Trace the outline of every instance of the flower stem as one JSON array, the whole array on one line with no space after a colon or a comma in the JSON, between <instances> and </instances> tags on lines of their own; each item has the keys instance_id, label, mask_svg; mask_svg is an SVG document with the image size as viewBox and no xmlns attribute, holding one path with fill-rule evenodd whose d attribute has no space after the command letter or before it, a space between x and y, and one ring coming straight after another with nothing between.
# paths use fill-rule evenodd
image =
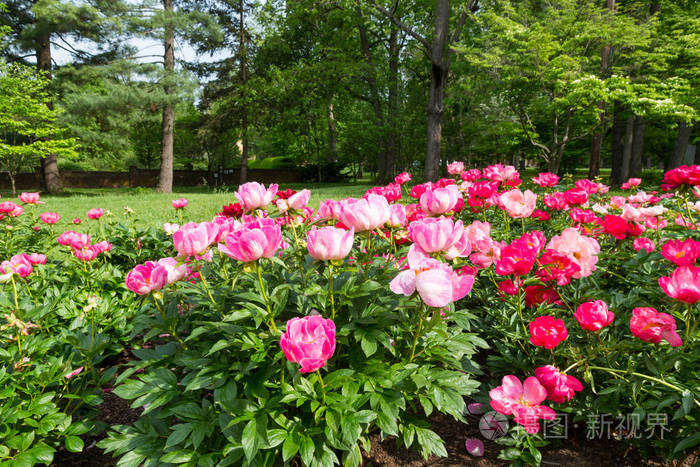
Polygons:
<instances>
[{"instance_id":1,"label":"flower stem","mask_svg":"<svg viewBox=\"0 0 700 467\"><path fill-rule=\"evenodd\" d=\"M683 344L687 346L689 339L690 335L691 323L691 319L692 315L691 310L692 305L688 303L686 305L685 330L685 338Z\"/></svg>"},{"instance_id":2,"label":"flower stem","mask_svg":"<svg viewBox=\"0 0 700 467\"><path fill-rule=\"evenodd\" d=\"M212 295L208 286L208 284L204 277L200 269L200 278L203 285L205 289L212 304L217 305L217 304Z\"/></svg>"},{"instance_id":3,"label":"flower stem","mask_svg":"<svg viewBox=\"0 0 700 467\"><path fill-rule=\"evenodd\" d=\"M274 317L271 309L268 297L266 292L264 283L262 277L262 269L259 260L256 263L257 274L262 296L263 296L267 310L269 320L268 325L271 331L276 334L277 333L277 329L274 321Z\"/></svg>"},{"instance_id":4,"label":"flower stem","mask_svg":"<svg viewBox=\"0 0 700 467\"><path fill-rule=\"evenodd\" d=\"M153 296L153 301L155 305L163 320L164 324L168 329L170 333L183 348L187 349L186 345L178 335L176 329L175 324L169 324L165 314L159 304L157 299Z\"/></svg>"},{"instance_id":5,"label":"flower stem","mask_svg":"<svg viewBox=\"0 0 700 467\"><path fill-rule=\"evenodd\" d=\"M411 352L409 358L408 363L411 363L415 355L415 351L418 339L420 337L422 329L424 317L425 304L422 302L419 314L419 319L418 328L414 336L412 344Z\"/></svg>"},{"instance_id":6,"label":"flower stem","mask_svg":"<svg viewBox=\"0 0 700 467\"><path fill-rule=\"evenodd\" d=\"M329 296L332 312L331 319L332 321L335 317L336 312L334 300L334 286L333 265L329 261L328 265L329 277Z\"/></svg>"},{"instance_id":7,"label":"flower stem","mask_svg":"<svg viewBox=\"0 0 700 467\"><path fill-rule=\"evenodd\" d=\"M325 405L326 395L325 385L323 379L321 375L320 370L316 370L316 373L319 379L321 385L322 393L322 405Z\"/></svg>"}]
</instances>

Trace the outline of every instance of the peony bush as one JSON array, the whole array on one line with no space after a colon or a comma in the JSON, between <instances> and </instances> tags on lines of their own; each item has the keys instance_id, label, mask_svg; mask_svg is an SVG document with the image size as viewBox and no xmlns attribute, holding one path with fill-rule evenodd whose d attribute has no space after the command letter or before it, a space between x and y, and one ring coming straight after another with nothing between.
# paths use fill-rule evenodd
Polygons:
<instances>
[{"instance_id":1,"label":"peony bush","mask_svg":"<svg viewBox=\"0 0 700 467\"><path fill-rule=\"evenodd\" d=\"M30 192L0 204L6 234L0 243L1 324L0 379L2 387L0 458L18 465L50 463L57 449L82 450L82 436L106 429L95 416L106 392L112 392L141 411L134 426L111 426L100 446L120 459L118 465L360 465L374 432L427 456L448 455L440 437L430 429L430 416L442 412L465 424L490 409L514 423L502 439L500 457L521 465L542 463L541 446L554 442L545 427L564 416L564 425L586 424L599 414L637 420L637 425L614 426L609 434L637 446L644 453L682 459L700 445L700 382L697 368L700 237L700 166L684 166L667 172L660 191L642 191L640 179L630 179L618 193L596 180L574 180L546 172L528 179L511 166L495 164L480 171L456 161L447 168L452 177L409 187L410 174L400 174L392 184L371 188L362 199L324 200L316 210L309 208L310 190L285 190L252 182L239 186L234 202L210 219L183 224L184 198L173 201L173 223L147 227L126 207L122 220L98 207L88 210L85 221L71 223L50 211L39 213L40 195ZM482 440L468 439L464 446L475 456L485 454ZM650 432L649 425L663 415L663 429Z\"/></svg>"}]
</instances>

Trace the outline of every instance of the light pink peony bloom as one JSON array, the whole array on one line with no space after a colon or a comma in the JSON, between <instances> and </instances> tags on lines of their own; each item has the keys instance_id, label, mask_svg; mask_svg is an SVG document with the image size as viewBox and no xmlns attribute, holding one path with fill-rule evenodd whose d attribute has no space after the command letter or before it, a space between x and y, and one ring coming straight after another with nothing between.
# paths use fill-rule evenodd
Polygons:
<instances>
[{"instance_id":1,"label":"light pink peony bloom","mask_svg":"<svg viewBox=\"0 0 700 467\"><path fill-rule=\"evenodd\" d=\"M583 387L580 381L576 378L562 373L555 367L551 365L547 365L535 369L535 376L538 380L547 390L547 398L551 401L560 404L567 402L575 395L575 392L581 391Z\"/></svg>"},{"instance_id":2,"label":"light pink peony bloom","mask_svg":"<svg viewBox=\"0 0 700 467\"><path fill-rule=\"evenodd\" d=\"M659 312L655 309L650 307L639 307L632 310L632 316L630 322L630 331L637 337L644 341L656 344L660 343L662 339L667 341L673 347L682 346L682 340L676 331L676 323L674 318L668 314Z\"/></svg>"},{"instance_id":3,"label":"light pink peony bloom","mask_svg":"<svg viewBox=\"0 0 700 467\"><path fill-rule=\"evenodd\" d=\"M401 185L411 180L411 176L410 174L406 172L402 172L402 173L396 176L395 179L395 183Z\"/></svg>"},{"instance_id":4,"label":"light pink peony bloom","mask_svg":"<svg viewBox=\"0 0 700 467\"><path fill-rule=\"evenodd\" d=\"M427 218L417 221L412 222L408 228L409 237L414 243L418 247L424 252L428 253L447 252L453 258L457 256L467 256L471 251L464 227L461 220L454 222L451 218L441 217L439 218ZM454 253L453 257L450 253Z\"/></svg>"},{"instance_id":5,"label":"light pink peony bloom","mask_svg":"<svg viewBox=\"0 0 700 467\"><path fill-rule=\"evenodd\" d=\"M91 241L90 235L75 232L69 239L69 244L72 248L76 249L80 249L84 247L89 245Z\"/></svg>"},{"instance_id":6,"label":"light pink peony bloom","mask_svg":"<svg viewBox=\"0 0 700 467\"><path fill-rule=\"evenodd\" d=\"M32 193L22 192L17 198L23 203L32 205L37 204L45 204L45 202L40 201L40 196L38 192L30 192Z\"/></svg>"},{"instance_id":7,"label":"light pink peony bloom","mask_svg":"<svg viewBox=\"0 0 700 467\"><path fill-rule=\"evenodd\" d=\"M335 330L334 322L319 315L314 315L301 318L293 318L287 322L286 331L281 335L280 344L286 358L290 361L301 365L300 372L305 373L313 372L325 366L327 360L331 358L336 347Z\"/></svg>"},{"instance_id":8,"label":"light pink peony bloom","mask_svg":"<svg viewBox=\"0 0 700 467\"><path fill-rule=\"evenodd\" d=\"M3 275L6 274L16 274L23 278L29 276L33 271L33 266L26 254L19 254L14 256L8 261L3 261L0 265L0 269Z\"/></svg>"},{"instance_id":9,"label":"light pink peony bloom","mask_svg":"<svg viewBox=\"0 0 700 467\"><path fill-rule=\"evenodd\" d=\"M483 171L483 176L493 181L502 182L518 179L519 175L517 169L513 166L508 165L504 165L499 163L486 167Z\"/></svg>"},{"instance_id":10,"label":"light pink peony bloom","mask_svg":"<svg viewBox=\"0 0 700 467\"><path fill-rule=\"evenodd\" d=\"M285 212L289 210L293 210L300 211L304 209L308 203L310 196L310 190L305 189L294 194L286 199L278 199L276 202L277 207L280 212Z\"/></svg>"},{"instance_id":11,"label":"light pink peony bloom","mask_svg":"<svg viewBox=\"0 0 700 467\"><path fill-rule=\"evenodd\" d=\"M165 274L165 282L169 285L184 279L189 274L189 270L186 264L180 263L174 258L170 257L166 257L158 260L156 269L154 271L155 275ZM162 281L162 277L158 275L158 282Z\"/></svg>"},{"instance_id":12,"label":"light pink peony bloom","mask_svg":"<svg viewBox=\"0 0 700 467\"><path fill-rule=\"evenodd\" d=\"M46 212L44 213L43 213L39 216L42 222L43 222L50 225L55 224L62 218L59 214L51 212Z\"/></svg>"},{"instance_id":13,"label":"light pink peony bloom","mask_svg":"<svg viewBox=\"0 0 700 467\"><path fill-rule=\"evenodd\" d=\"M264 218L243 224L241 228L229 234L225 240L225 245L219 244L217 249L230 257L242 262L250 262L255 261L261 258L271 258L279 249L283 247L283 240L280 226L272 219Z\"/></svg>"},{"instance_id":14,"label":"light pink peony bloom","mask_svg":"<svg viewBox=\"0 0 700 467\"><path fill-rule=\"evenodd\" d=\"M100 252L100 248L93 245L88 244L80 248L74 248L73 252L75 257L81 260L86 262L94 260Z\"/></svg>"},{"instance_id":15,"label":"light pink peony bloom","mask_svg":"<svg viewBox=\"0 0 700 467\"><path fill-rule=\"evenodd\" d=\"M390 283L390 289L395 293L410 296L416 291L426 305L433 307L443 307L466 296L471 291L474 281L474 275L459 275L448 265L414 250L409 250L408 263L410 269L400 272Z\"/></svg>"},{"instance_id":16,"label":"light pink peony bloom","mask_svg":"<svg viewBox=\"0 0 700 467\"><path fill-rule=\"evenodd\" d=\"M531 434L537 433L540 428L538 419L553 420L557 413L550 408L539 404L547 398L547 392L545 388L536 377L529 377L522 383L515 375L508 375L503 377L501 386L496 387L488 393L491 398L490 405L496 411L505 415L514 415L515 422L523 425L526 431Z\"/></svg>"},{"instance_id":17,"label":"light pink peony bloom","mask_svg":"<svg viewBox=\"0 0 700 467\"><path fill-rule=\"evenodd\" d=\"M615 316L613 312L609 311L606 303L601 300L585 302L578 306L574 316L576 320L584 330L595 332L609 325L613 321Z\"/></svg>"},{"instance_id":18,"label":"light pink peony bloom","mask_svg":"<svg viewBox=\"0 0 700 467\"><path fill-rule=\"evenodd\" d=\"M596 239L582 235L576 228L571 227L566 229L558 236L553 236L547 246L547 249L552 249L567 256L573 262L579 266L580 270L572 275L573 278L580 278L590 276L596 268L600 246Z\"/></svg>"},{"instance_id":19,"label":"light pink peony bloom","mask_svg":"<svg viewBox=\"0 0 700 467\"><path fill-rule=\"evenodd\" d=\"M642 178L629 178L628 181L622 184L621 187L622 190L626 190L640 185L642 180L640 179Z\"/></svg>"},{"instance_id":20,"label":"light pink peony bloom","mask_svg":"<svg viewBox=\"0 0 700 467\"><path fill-rule=\"evenodd\" d=\"M314 227L307 232L307 248L311 256L315 259L323 261L334 260L341 260L348 256L353 244L354 232L351 228L349 231L342 229L329 226L318 229Z\"/></svg>"},{"instance_id":21,"label":"light pink peony bloom","mask_svg":"<svg viewBox=\"0 0 700 467\"><path fill-rule=\"evenodd\" d=\"M11 217L17 217L21 216L24 212L24 208L23 207L19 205L15 205L15 208L10 212L7 214Z\"/></svg>"},{"instance_id":22,"label":"light pink peony bloom","mask_svg":"<svg viewBox=\"0 0 700 467\"><path fill-rule=\"evenodd\" d=\"M500 205L510 217L517 219L522 218L528 218L532 214L536 207L537 195L528 189L523 193L518 188L501 194L499 199Z\"/></svg>"},{"instance_id":23,"label":"light pink peony bloom","mask_svg":"<svg viewBox=\"0 0 700 467\"><path fill-rule=\"evenodd\" d=\"M354 199L352 198L341 201L341 207L339 219L346 227L354 229L355 232L361 232L374 230L384 226L389 219L391 214L388 202L385 197L374 194L370 194L362 199Z\"/></svg>"},{"instance_id":24,"label":"light pink peony bloom","mask_svg":"<svg viewBox=\"0 0 700 467\"><path fill-rule=\"evenodd\" d=\"M126 287L130 290L140 295L144 295L156 290L161 290L167 283L167 274L161 270L160 274L154 273L158 267L158 263L150 261L143 264L138 265L131 270L127 275L125 281Z\"/></svg>"},{"instance_id":25,"label":"light pink peony bloom","mask_svg":"<svg viewBox=\"0 0 700 467\"><path fill-rule=\"evenodd\" d=\"M435 216L443 214L452 210L461 196L458 185L449 185L443 188L435 188L427 190L420 196L420 205L423 211L430 215Z\"/></svg>"},{"instance_id":26,"label":"light pink peony bloom","mask_svg":"<svg viewBox=\"0 0 700 467\"><path fill-rule=\"evenodd\" d=\"M245 212L251 211L255 209L263 208L270 204L276 196L278 189L278 184L271 184L266 190L263 184L256 182L249 182L239 186L238 190L234 193L236 197L240 202Z\"/></svg>"},{"instance_id":27,"label":"light pink peony bloom","mask_svg":"<svg viewBox=\"0 0 700 467\"><path fill-rule=\"evenodd\" d=\"M71 230L72 231L66 231L58 235L57 239L57 243L58 243L65 246L69 246L71 243L73 237L76 236L81 235L76 232Z\"/></svg>"},{"instance_id":28,"label":"light pink peony bloom","mask_svg":"<svg viewBox=\"0 0 700 467\"><path fill-rule=\"evenodd\" d=\"M692 266L681 266L672 271L669 276L660 277L658 281L660 286L668 296L684 303L693 304L700 301L700 267Z\"/></svg>"},{"instance_id":29,"label":"light pink peony bloom","mask_svg":"<svg viewBox=\"0 0 700 467\"><path fill-rule=\"evenodd\" d=\"M171 235L173 235L178 229L179 231L179 225L175 223L163 223L163 228L166 234Z\"/></svg>"},{"instance_id":30,"label":"light pink peony bloom","mask_svg":"<svg viewBox=\"0 0 700 467\"><path fill-rule=\"evenodd\" d=\"M173 242L176 249L181 256L198 256L203 254L215 240L218 233L218 225L208 222L203 222L199 224L193 222L184 225L177 231L173 235Z\"/></svg>"},{"instance_id":31,"label":"light pink peony bloom","mask_svg":"<svg viewBox=\"0 0 700 467\"><path fill-rule=\"evenodd\" d=\"M407 216L406 207L401 204L390 204L390 216L387 222L387 226L397 228L405 226L407 222Z\"/></svg>"},{"instance_id":32,"label":"light pink peony bloom","mask_svg":"<svg viewBox=\"0 0 700 467\"><path fill-rule=\"evenodd\" d=\"M319 209L315 212L315 218L320 219L333 219L338 220L340 217L341 208L341 204L338 200L328 199L320 203Z\"/></svg>"},{"instance_id":33,"label":"light pink peony bloom","mask_svg":"<svg viewBox=\"0 0 700 467\"><path fill-rule=\"evenodd\" d=\"M90 219L96 220L100 218L104 215L104 209L102 208L93 208L87 211L87 217Z\"/></svg>"},{"instance_id":34,"label":"light pink peony bloom","mask_svg":"<svg viewBox=\"0 0 700 467\"><path fill-rule=\"evenodd\" d=\"M464 162L458 161L454 162L447 165L447 170L449 174L454 175L460 174L464 171L465 167Z\"/></svg>"},{"instance_id":35,"label":"light pink peony bloom","mask_svg":"<svg viewBox=\"0 0 700 467\"><path fill-rule=\"evenodd\" d=\"M174 209L178 210L180 209L184 209L188 204L188 200L184 198L179 198L181 199L176 199L171 202Z\"/></svg>"},{"instance_id":36,"label":"light pink peony bloom","mask_svg":"<svg viewBox=\"0 0 700 467\"><path fill-rule=\"evenodd\" d=\"M648 253L651 253L655 248L655 244L651 239L644 237L639 237L634 239L633 243L633 247L635 251L639 251L643 249Z\"/></svg>"},{"instance_id":37,"label":"light pink peony bloom","mask_svg":"<svg viewBox=\"0 0 700 467\"><path fill-rule=\"evenodd\" d=\"M97 243L92 246L99 252L97 253L104 253L109 251L113 248L113 244L107 241L101 241Z\"/></svg>"}]
</instances>

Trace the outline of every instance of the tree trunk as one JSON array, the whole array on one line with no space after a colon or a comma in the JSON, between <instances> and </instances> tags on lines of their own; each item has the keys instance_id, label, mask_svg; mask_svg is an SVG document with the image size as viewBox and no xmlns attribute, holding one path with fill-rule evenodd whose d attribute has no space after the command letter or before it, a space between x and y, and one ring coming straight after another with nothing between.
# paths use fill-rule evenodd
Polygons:
<instances>
[{"instance_id":1,"label":"tree trunk","mask_svg":"<svg viewBox=\"0 0 700 467\"><path fill-rule=\"evenodd\" d=\"M398 43L399 29L393 24L389 39L389 53L388 116L387 120L388 126L387 148L386 155L386 171L389 181L393 180L396 173L396 161L398 157L397 131L398 111L399 61L399 57L400 47Z\"/></svg>"},{"instance_id":2,"label":"tree trunk","mask_svg":"<svg viewBox=\"0 0 700 467\"><path fill-rule=\"evenodd\" d=\"M630 177L639 178L641 175L642 170L643 148L645 128L645 120L643 116L635 116L634 131L632 150L632 154L630 164Z\"/></svg>"},{"instance_id":3,"label":"tree trunk","mask_svg":"<svg viewBox=\"0 0 700 467\"><path fill-rule=\"evenodd\" d=\"M46 33L37 38L35 45L37 69L45 75L48 79L52 79L52 63L51 52L50 33ZM49 193L57 193L61 190L59 172L57 162L57 154L46 154L42 160L42 166L44 189ZM53 110L53 103L49 103L49 107Z\"/></svg>"},{"instance_id":4,"label":"tree trunk","mask_svg":"<svg viewBox=\"0 0 700 467\"><path fill-rule=\"evenodd\" d=\"M614 106L614 113L612 131L612 160L611 167L610 184L615 187L619 187L624 182L622 172L624 148L624 140L626 124L625 109L621 103L616 102Z\"/></svg>"},{"instance_id":5,"label":"tree trunk","mask_svg":"<svg viewBox=\"0 0 700 467\"><path fill-rule=\"evenodd\" d=\"M623 183L629 179L630 173L630 167L632 152L635 116L631 115L627 117L625 126L624 143L622 163L621 172L620 176Z\"/></svg>"},{"instance_id":6,"label":"tree trunk","mask_svg":"<svg viewBox=\"0 0 700 467\"><path fill-rule=\"evenodd\" d=\"M606 106L604 101L600 101L598 104L598 108L600 109L599 116L601 123L601 129L592 136L589 163L589 169L588 178L593 179L599 175L600 167L600 156L602 147L603 133L604 129L602 123L604 121L605 117ZM610 53L611 49L609 45L603 47L601 54L601 66L600 71L601 77L605 77L608 71ZM607 0L607 8L610 13L615 9L615 0Z\"/></svg>"},{"instance_id":7,"label":"tree trunk","mask_svg":"<svg viewBox=\"0 0 700 467\"><path fill-rule=\"evenodd\" d=\"M7 172L10 179L11 185L12 198L16 197L16 183L14 174L11 170Z\"/></svg>"},{"instance_id":8,"label":"tree trunk","mask_svg":"<svg viewBox=\"0 0 700 467\"><path fill-rule=\"evenodd\" d=\"M673 150L669 158L666 170L677 168L684 163L684 158L693 128L693 125L689 125L684 121L680 121L678 127L678 131Z\"/></svg>"},{"instance_id":9,"label":"tree trunk","mask_svg":"<svg viewBox=\"0 0 700 467\"><path fill-rule=\"evenodd\" d=\"M437 181L439 177L440 158L442 129L442 121L444 108L443 103L447 74L443 58L447 42L450 9L448 0L437 0L437 5L435 17L435 26L432 44L429 98L427 108L427 137L425 167L425 178L429 181Z\"/></svg>"},{"instance_id":10,"label":"tree trunk","mask_svg":"<svg viewBox=\"0 0 700 467\"><path fill-rule=\"evenodd\" d=\"M245 41L244 12L244 0L239 0L239 25L240 29L239 40L240 79L242 92L245 92L245 86L247 82L247 53ZM248 125L248 116L245 104L241 108L242 114L241 120L242 136L241 141L242 145L241 150L241 163L239 184L247 183L247 176L249 152Z\"/></svg>"},{"instance_id":11,"label":"tree trunk","mask_svg":"<svg viewBox=\"0 0 700 467\"><path fill-rule=\"evenodd\" d=\"M332 98L328 108L328 140L329 148L327 161L332 162L337 162L337 130L336 121L334 115Z\"/></svg>"},{"instance_id":12,"label":"tree trunk","mask_svg":"<svg viewBox=\"0 0 700 467\"><path fill-rule=\"evenodd\" d=\"M172 83L170 82L174 69L174 27L172 23L168 23L165 27L164 48L164 66L165 78L164 93L166 97L166 102L163 107L162 116L162 128L161 161L159 179L157 191L168 193L172 192L173 180L173 160L174 138L174 107L170 101L170 96L172 93ZM163 0L163 7L166 14L173 15L173 0Z\"/></svg>"}]
</instances>

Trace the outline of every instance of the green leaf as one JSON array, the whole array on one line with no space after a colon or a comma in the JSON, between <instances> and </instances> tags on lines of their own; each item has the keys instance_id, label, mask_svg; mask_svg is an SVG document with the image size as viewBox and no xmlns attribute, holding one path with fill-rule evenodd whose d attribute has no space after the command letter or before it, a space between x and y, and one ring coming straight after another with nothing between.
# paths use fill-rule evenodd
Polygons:
<instances>
[{"instance_id":1,"label":"green leaf","mask_svg":"<svg viewBox=\"0 0 700 467\"><path fill-rule=\"evenodd\" d=\"M66 449L70 452L81 452L84 447L84 443L82 439L77 436L68 436L65 440L65 445Z\"/></svg>"},{"instance_id":2,"label":"green leaf","mask_svg":"<svg viewBox=\"0 0 700 467\"><path fill-rule=\"evenodd\" d=\"M39 441L30 451L31 455L37 462L41 463L50 464L53 460L55 450L44 443Z\"/></svg>"},{"instance_id":3,"label":"green leaf","mask_svg":"<svg viewBox=\"0 0 700 467\"><path fill-rule=\"evenodd\" d=\"M294 457L297 453L299 449L299 445L296 440L297 435L294 433L289 433L286 438L283 444L282 449L283 460L285 463Z\"/></svg>"},{"instance_id":4,"label":"green leaf","mask_svg":"<svg viewBox=\"0 0 700 467\"><path fill-rule=\"evenodd\" d=\"M696 432L696 433L684 439L677 444L673 450L673 454L680 452L686 449L700 444L700 432Z\"/></svg>"},{"instance_id":5,"label":"green leaf","mask_svg":"<svg viewBox=\"0 0 700 467\"><path fill-rule=\"evenodd\" d=\"M190 450L178 450L176 451L170 452L161 457L159 461L170 463L175 463L175 464L188 462L193 458L194 452Z\"/></svg>"},{"instance_id":6,"label":"green leaf","mask_svg":"<svg viewBox=\"0 0 700 467\"><path fill-rule=\"evenodd\" d=\"M174 426L172 432L169 436L166 442L165 449L168 449L179 444L189 435L193 428L193 424L189 423L179 424Z\"/></svg>"},{"instance_id":7,"label":"green leaf","mask_svg":"<svg viewBox=\"0 0 700 467\"><path fill-rule=\"evenodd\" d=\"M299 451L300 451L301 457L305 465L311 466L313 462L313 458L315 447L312 439L303 435L302 439Z\"/></svg>"}]
</instances>

